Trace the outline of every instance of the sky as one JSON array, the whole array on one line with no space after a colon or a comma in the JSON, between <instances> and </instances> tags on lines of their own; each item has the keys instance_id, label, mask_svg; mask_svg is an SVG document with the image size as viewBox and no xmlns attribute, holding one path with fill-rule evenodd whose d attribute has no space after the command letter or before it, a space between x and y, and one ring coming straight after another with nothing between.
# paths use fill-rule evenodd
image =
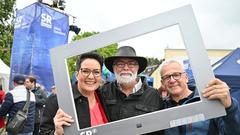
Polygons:
<instances>
[{"instance_id":1,"label":"sky","mask_svg":"<svg viewBox=\"0 0 240 135\"><path fill-rule=\"evenodd\" d=\"M206 49L234 49L240 46L240 16L239 18L240 10L240 0L65 0L66 4L65 13L70 14L70 24L75 24L81 28L81 32L88 31L93 31L104 32L145 18L186 5L191 4L203 39L204 45ZM177 26L173 26L153 33L148 34L126 41L118 43L120 46L127 45L133 46L135 48L138 55L152 57L163 58L164 48L181 49L185 48L181 36L180 32ZM21 9L37 0L17 0L17 8ZM77 17L73 23L72 16ZM70 32L70 39L74 34Z\"/></svg>"}]
</instances>

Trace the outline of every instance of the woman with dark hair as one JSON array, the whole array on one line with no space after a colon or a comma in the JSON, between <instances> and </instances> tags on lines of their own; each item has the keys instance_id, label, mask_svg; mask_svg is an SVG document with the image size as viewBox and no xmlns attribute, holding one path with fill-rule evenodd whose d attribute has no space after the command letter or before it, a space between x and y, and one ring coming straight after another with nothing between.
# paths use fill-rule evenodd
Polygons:
<instances>
[{"instance_id":1,"label":"woman with dark hair","mask_svg":"<svg viewBox=\"0 0 240 135\"><path fill-rule=\"evenodd\" d=\"M103 124L108 122L108 116L105 110L106 110L104 101L98 90L102 79L101 74L103 62L103 58L96 53L83 53L79 58L77 64L77 73L76 75L77 81L72 87L77 114L80 128L85 128L98 125ZM45 110L43 116L40 128L40 134L45 134L63 135L64 133L63 126L69 126L73 121L69 115L65 113L63 109L58 109L57 100L56 96L51 96L51 99L47 99L46 104Z\"/></svg>"}]
</instances>

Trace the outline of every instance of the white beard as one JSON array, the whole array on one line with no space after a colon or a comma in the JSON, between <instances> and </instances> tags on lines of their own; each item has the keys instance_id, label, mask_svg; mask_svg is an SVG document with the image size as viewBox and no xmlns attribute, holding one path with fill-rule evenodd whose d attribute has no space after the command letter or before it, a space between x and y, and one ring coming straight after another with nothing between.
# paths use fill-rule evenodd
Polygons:
<instances>
[{"instance_id":1,"label":"white beard","mask_svg":"<svg viewBox=\"0 0 240 135\"><path fill-rule=\"evenodd\" d=\"M137 73L134 73L130 75L122 75L122 76L119 74L115 73L115 78L116 76L117 83L122 84L129 84L136 80L137 76Z\"/></svg>"}]
</instances>

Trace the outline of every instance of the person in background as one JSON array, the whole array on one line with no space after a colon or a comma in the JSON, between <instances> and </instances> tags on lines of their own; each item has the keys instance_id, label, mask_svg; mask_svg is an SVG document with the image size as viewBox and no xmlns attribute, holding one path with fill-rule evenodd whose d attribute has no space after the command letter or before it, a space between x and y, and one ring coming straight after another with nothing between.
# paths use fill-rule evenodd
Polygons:
<instances>
[{"instance_id":1,"label":"person in background","mask_svg":"<svg viewBox=\"0 0 240 135\"><path fill-rule=\"evenodd\" d=\"M0 116L1 118L6 116L8 113L8 119L11 119L15 115L18 110L23 109L24 105L26 104L27 96L27 90L25 86L24 87L25 77L22 75L17 75L13 77L13 81L14 89L8 92L5 96L4 101L1 106L0 111ZM20 133L17 134L20 135L32 135L34 129L35 113L35 97L33 93L31 91L30 94L30 104L28 110L28 114L27 119L24 124L23 129L21 129ZM8 133L8 135L13 135L10 133Z\"/></svg>"},{"instance_id":2,"label":"person in background","mask_svg":"<svg viewBox=\"0 0 240 135\"><path fill-rule=\"evenodd\" d=\"M0 135L5 135L5 121L4 117L0 117ZM0 107L3 102L5 96L5 92L2 90L2 86L0 83Z\"/></svg>"},{"instance_id":3,"label":"person in background","mask_svg":"<svg viewBox=\"0 0 240 135\"><path fill-rule=\"evenodd\" d=\"M99 90L100 84L102 79L101 74L103 63L103 58L96 53L91 52L89 53L85 53L80 56L77 62L77 73L76 75L77 81L72 87L77 114L80 128L85 128L98 125L104 124L109 121L108 114L106 111L105 101L103 99ZM41 122L40 129L40 134L43 135L51 134L52 135L63 135L64 131L63 126L70 126L73 121L71 117L58 107L57 96L55 95L48 99L45 108L43 115L43 118Z\"/></svg>"},{"instance_id":4,"label":"person in background","mask_svg":"<svg viewBox=\"0 0 240 135\"><path fill-rule=\"evenodd\" d=\"M36 89L41 89L39 90L46 92L44 93L48 94L47 91L44 86L38 83L36 83Z\"/></svg>"},{"instance_id":5,"label":"person in background","mask_svg":"<svg viewBox=\"0 0 240 135\"><path fill-rule=\"evenodd\" d=\"M35 119L34 130L33 135L38 135L39 132L40 120L42 116L43 109L45 104L46 98L47 100L47 95L46 91L43 90L38 88L37 86L36 88L36 81L37 81L35 77L30 75L28 76L27 77L25 81L25 87L29 90L30 90L34 93L36 101Z\"/></svg>"},{"instance_id":6,"label":"person in background","mask_svg":"<svg viewBox=\"0 0 240 135\"><path fill-rule=\"evenodd\" d=\"M103 85L101 89L107 104L107 108L110 113L110 120L113 121L131 117L156 111L163 109L163 103L157 90L149 86L148 85L145 77L139 77L138 75L146 69L147 63L147 59L143 57L137 56L135 51L133 47L127 46L123 46L118 49L116 55L105 59L105 65L109 71L115 74L116 80L112 82L109 82ZM150 134L162 134L160 131L159 132L149 133Z\"/></svg>"},{"instance_id":7,"label":"person in background","mask_svg":"<svg viewBox=\"0 0 240 135\"><path fill-rule=\"evenodd\" d=\"M165 135L223 135L240 135L240 108L239 103L235 99L230 96L229 88L226 83L218 79L214 79L210 80L208 84L202 93L204 97L210 100L218 100L222 103L226 110L227 115L222 117L217 118L189 124L173 128L167 129L165 131ZM189 78L185 72L182 64L174 60L170 60L163 63L160 70L161 78L162 78L161 82L164 87L169 93L169 97L165 101L165 108L168 108L181 105L187 104L196 101L200 100L197 90L191 91L188 87L187 83Z\"/></svg>"},{"instance_id":8,"label":"person in background","mask_svg":"<svg viewBox=\"0 0 240 135\"><path fill-rule=\"evenodd\" d=\"M161 86L158 90L162 99L164 99L168 98L169 95L167 90L165 89L163 85L161 85Z\"/></svg>"},{"instance_id":9,"label":"person in background","mask_svg":"<svg viewBox=\"0 0 240 135\"><path fill-rule=\"evenodd\" d=\"M51 96L52 94L55 95L57 94L57 90L55 85L54 84L51 88Z\"/></svg>"}]
</instances>

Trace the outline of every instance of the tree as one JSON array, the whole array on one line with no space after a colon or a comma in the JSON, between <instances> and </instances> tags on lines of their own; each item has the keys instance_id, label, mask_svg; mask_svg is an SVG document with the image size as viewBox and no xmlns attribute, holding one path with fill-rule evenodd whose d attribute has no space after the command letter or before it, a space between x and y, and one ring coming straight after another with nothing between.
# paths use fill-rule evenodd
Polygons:
<instances>
[{"instance_id":1,"label":"tree","mask_svg":"<svg viewBox=\"0 0 240 135\"><path fill-rule=\"evenodd\" d=\"M106 47L97 49L96 52L98 53L105 58L111 56L115 55L117 51L118 44L116 43L114 44L112 44ZM89 37L96 34L99 34L99 32L86 32L82 33L79 35L74 36L72 40L73 41L79 40L84 38Z\"/></svg>"},{"instance_id":2,"label":"tree","mask_svg":"<svg viewBox=\"0 0 240 135\"><path fill-rule=\"evenodd\" d=\"M0 58L8 65L10 65L11 51L12 44L13 40L13 34L14 26L13 24L14 16L15 2L17 1L13 0L1 0L0 3Z\"/></svg>"},{"instance_id":3,"label":"tree","mask_svg":"<svg viewBox=\"0 0 240 135\"><path fill-rule=\"evenodd\" d=\"M148 57L147 58L148 63L149 67L151 65L156 65L160 64L160 60L159 60L156 58L150 57L152 58Z\"/></svg>"},{"instance_id":4,"label":"tree","mask_svg":"<svg viewBox=\"0 0 240 135\"><path fill-rule=\"evenodd\" d=\"M94 50L94 51L100 54L104 58L115 55L117 51L118 45L119 44L115 43L103 48L98 48L100 49ZM73 73L76 71L76 65L77 57L79 56L74 56L76 57L72 57L67 60L69 73L71 78L72 78ZM89 37L96 34L99 34L99 32L85 32L75 36L72 39L72 41L80 40L84 38Z\"/></svg>"},{"instance_id":5,"label":"tree","mask_svg":"<svg viewBox=\"0 0 240 135\"><path fill-rule=\"evenodd\" d=\"M146 57L146 58L148 62L148 66L156 65L160 65L165 59L160 59L160 60L156 58L150 57Z\"/></svg>"}]
</instances>

